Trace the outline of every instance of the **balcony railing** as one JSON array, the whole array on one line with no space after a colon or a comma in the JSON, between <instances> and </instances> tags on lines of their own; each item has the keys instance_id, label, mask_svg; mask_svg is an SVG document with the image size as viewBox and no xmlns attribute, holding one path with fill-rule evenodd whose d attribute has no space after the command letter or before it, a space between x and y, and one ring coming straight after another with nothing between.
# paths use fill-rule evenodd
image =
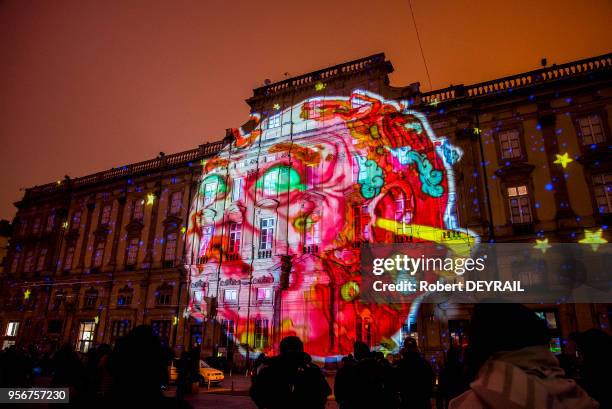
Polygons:
<instances>
[{"instance_id":1,"label":"balcony railing","mask_svg":"<svg viewBox=\"0 0 612 409\"><path fill-rule=\"evenodd\" d=\"M310 244L312 245L307 245L303 246L303 253L306 254L317 254L319 251L319 246L316 244Z\"/></svg>"},{"instance_id":2,"label":"balcony railing","mask_svg":"<svg viewBox=\"0 0 612 409\"><path fill-rule=\"evenodd\" d=\"M152 159L112 169L81 177L34 187L27 189L24 199L35 197L52 193L70 188L77 188L97 183L104 182L122 177L135 176L144 173L163 169L169 167L174 167L189 163L214 154L218 152L222 149L226 142L222 140L205 144L197 148L169 155L162 156Z\"/></svg>"},{"instance_id":3,"label":"balcony railing","mask_svg":"<svg viewBox=\"0 0 612 409\"><path fill-rule=\"evenodd\" d=\"M320 70L296 77L254 89L253 92L255 98L259 97L268 96L299 88L306 86L313 85L318 81L326 81L339 76L355 74L364 70L369 69L377 65L385 63L385 57L384 53L380 53L363 58ZM389 73L392 70L389 62Z\"/></svg>"},{"instance_id":4,"label":"balcony railing","mask_svg":"<svg viewBox=\"0 0 612 409\"><path fill-rule=\"evenodd\" d=\"M272 251L271 249L268 249L264 250L259 250L258 253L258 259L268 259L272 257Z\"/></svg>"},{"instance_id":5,"label":"balcony railing","mask_svg":"<svg viewBox=\"0 0 612 409\"><path fill-rule=\"evenodd\" d=\"M428 92L421 94L421 101L426 104L435 103L441 103L462 98L473 98L526 88L532 86L562 80L609 69L612 67L612 53L559 65L554 65L540 69L528 72L505 77L489 81L466 86L464 85L452 86L442 89Z\"/></svg>"}]
</instances>

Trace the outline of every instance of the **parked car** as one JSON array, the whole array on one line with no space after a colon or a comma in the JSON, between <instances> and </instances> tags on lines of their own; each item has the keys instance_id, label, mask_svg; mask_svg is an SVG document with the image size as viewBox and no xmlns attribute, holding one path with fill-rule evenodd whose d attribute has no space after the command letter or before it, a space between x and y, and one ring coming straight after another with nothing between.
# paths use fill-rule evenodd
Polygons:
<instances>
[{"instance_id":1,"label":"parked car","mask_svg":"<svg viewBox=\"0 0 612 409\"><path fill-rule=\"evenodd\" d=\"M219 370L212 367L202 360L200 360L200 366L199 370L200 382L202 384L206 384L210 381L211 384L217 384L224 380L224 376L223 372ZM177 360L173 359L170 364L169 369L169 378L170 382L176 382L178 375L177 364Z\"/></svg>"},{"instance_id":2,"label":"parked car","mask_svg":"<svg viewBox=\"0 0 612 409\"><path fill-rule=\"evenodd\" d=\"M199 368L201 378L200 382L206 384L210 381L211 384L217 384L221 382L224 378L224 373L221 371L212 367L202 360L200 360L200 370Z\"/></svg>"}]
</instances>

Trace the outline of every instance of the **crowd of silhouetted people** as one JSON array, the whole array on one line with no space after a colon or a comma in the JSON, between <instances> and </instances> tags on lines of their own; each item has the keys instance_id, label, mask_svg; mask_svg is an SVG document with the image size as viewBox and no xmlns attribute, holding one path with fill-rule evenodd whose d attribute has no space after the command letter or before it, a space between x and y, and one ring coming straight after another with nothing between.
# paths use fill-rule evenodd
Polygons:
<instances>
[{"instance_id":1,"label":"crowd of silhouetted people","mask_svg":"<svg viewBox=\"0 0 612 409\"><path fill-rule=\"evenodd\" d=\"M610 374L612 351L611 337L599 329L593 329L571 336L578 349L576 359L562 358L562 363L549 349L550 334L546 324L527 307L517 304L503 304L483 303L475 306L471 322L470 343L466 349L452 347L446 353L445 364L436 375L430 363L419 350L415 338L406 338L399 356L390 361L381 352L371 351L364 342L354 342L354 353L343 358L335 375L333 393L340 409L424 409L439 408L462 409L579 409L612 408ZM250 395L259 409L295 408L300 409L320 409L325 407L327 398L332 392L323 372L303 349L303 343L296 337L287 337L280 343L280 355L269 358L261 355L255 360Z\"/></svg>"},{"instance_id":2,"label":"crowd of silhouetted people","mask_svg":"<svg viewBox=\"0 0 612 409\"><path fill-rule=\"evenodd\" d=\"M190 408L189 404L183 399L167 397L163 394L163 389L168 383L168 367L173 356L171 350L163 345L150 326L143 325L137 327L127 335L118 339L114 347L104 344L90 348L84 357L80 356L70 344L62 345L53 355L46 354L39 356L33 348L27 350L13 346L6 349L0 354L0 387L27 387L36 386L61 387L69 389L70 404L57 404L62 407L113 408L134 407L173 408ZM34 374L50 377L50 383L45 385L35 384Z\"/></svg>"},{"instance_id":3,"label":"crowd of silhouetted people","mask_svg":"<svg viewBox=\"0 0 612 409\"><path fill-rule=\"evenodd\" d=\"M464 349L453 347L446 353L443 367L434 369L413 338L406 338L399 355L390 360L378 351L372 351L364 342L355 342L353 353L341 359L331 390L328 380L331 376L314 363L298 337L288 336L279 343L280 354L269 358L262 354L252 363L250 396L259 409L293 408L298 409L324 409L332 392L340 409L432 409L517 409L521 408L572 409L612 408L612 391L609 372L612 367L612 339L604 331L593 329L572 335L571 340L577 347L576 359L563 354L557 357L549 351L550 334L545 324L530 309L518 304L477 304L472 314L469 346ZM171 349L164 345L149 326L141 325L117 341L114 347L105 344L90 348L85 357L81 356L67 343L52 354L39 354L35 348L9 347L0 353L0 387L20 387L43 386L70 388L70 404L61 407L124 407L187 408L191 406L182 398L191 392L199 377L200 349L183 352L175 364L178 374L176 381L176 397L169 398L163 392L169 381L169 366L173 356ZM37 377L48 379L49 384L37 384Z\"/></svg>"}]
</instances>

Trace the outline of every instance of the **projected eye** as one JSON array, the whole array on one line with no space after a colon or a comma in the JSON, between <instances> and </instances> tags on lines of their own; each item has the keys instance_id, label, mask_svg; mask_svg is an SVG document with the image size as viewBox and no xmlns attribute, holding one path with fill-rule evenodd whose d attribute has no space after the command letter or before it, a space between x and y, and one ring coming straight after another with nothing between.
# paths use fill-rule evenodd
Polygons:
<instances>
[{"instance_id":1,"label":"projected eye","mask_svg":"<svg viewBox=\"0 0 612 409\"><path fill-rule=\"evenodd\" d=\"M227 191L227 187L225 181L221 176L217 175L209 175L204 178L200 187L200 194L204 199L204 204L206 205L212 203L216 198L218 194L223 194Z\"/></svg>"},{"instance_id":2,"label":"projected eye","mask_svg":"<svg viewBox=\"0 0 612 409\"><path fill-rule=\"evenodd\" d=\"M302 184L300 175L294 168L284 165L275 166L267 170L261 178L257 181L256 188L263 188L264 195L276 195L281 193L285 193L291 190L297 189L298 190L305 190L306 186Z\"/></svg>"}]
</instances>

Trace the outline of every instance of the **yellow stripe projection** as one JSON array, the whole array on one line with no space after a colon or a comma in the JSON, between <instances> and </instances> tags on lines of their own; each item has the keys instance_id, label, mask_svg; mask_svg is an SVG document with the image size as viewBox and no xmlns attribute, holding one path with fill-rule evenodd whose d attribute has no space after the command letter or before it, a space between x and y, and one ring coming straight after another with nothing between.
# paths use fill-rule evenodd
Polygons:
<instances>
[{"instance_id":1,"label":"yellow stripe projection","mask_svg":"<svg viewBox=\"0 0 612 409\"><path fill-rule=\"evenodd\" d=\"M461 230L451 230L443 229L431 226L404 223L393 220L381 218L377 218L376 222L376 226L388 231L395 233L399 230L406 231L411 231L411 234L404 234L404 236L410 236L416 239L429 241L444 245L450 249L457 256L462 257L466 257L470 255L471 247L477 243L476 236Z\"/></svg>"}]
</instances>

